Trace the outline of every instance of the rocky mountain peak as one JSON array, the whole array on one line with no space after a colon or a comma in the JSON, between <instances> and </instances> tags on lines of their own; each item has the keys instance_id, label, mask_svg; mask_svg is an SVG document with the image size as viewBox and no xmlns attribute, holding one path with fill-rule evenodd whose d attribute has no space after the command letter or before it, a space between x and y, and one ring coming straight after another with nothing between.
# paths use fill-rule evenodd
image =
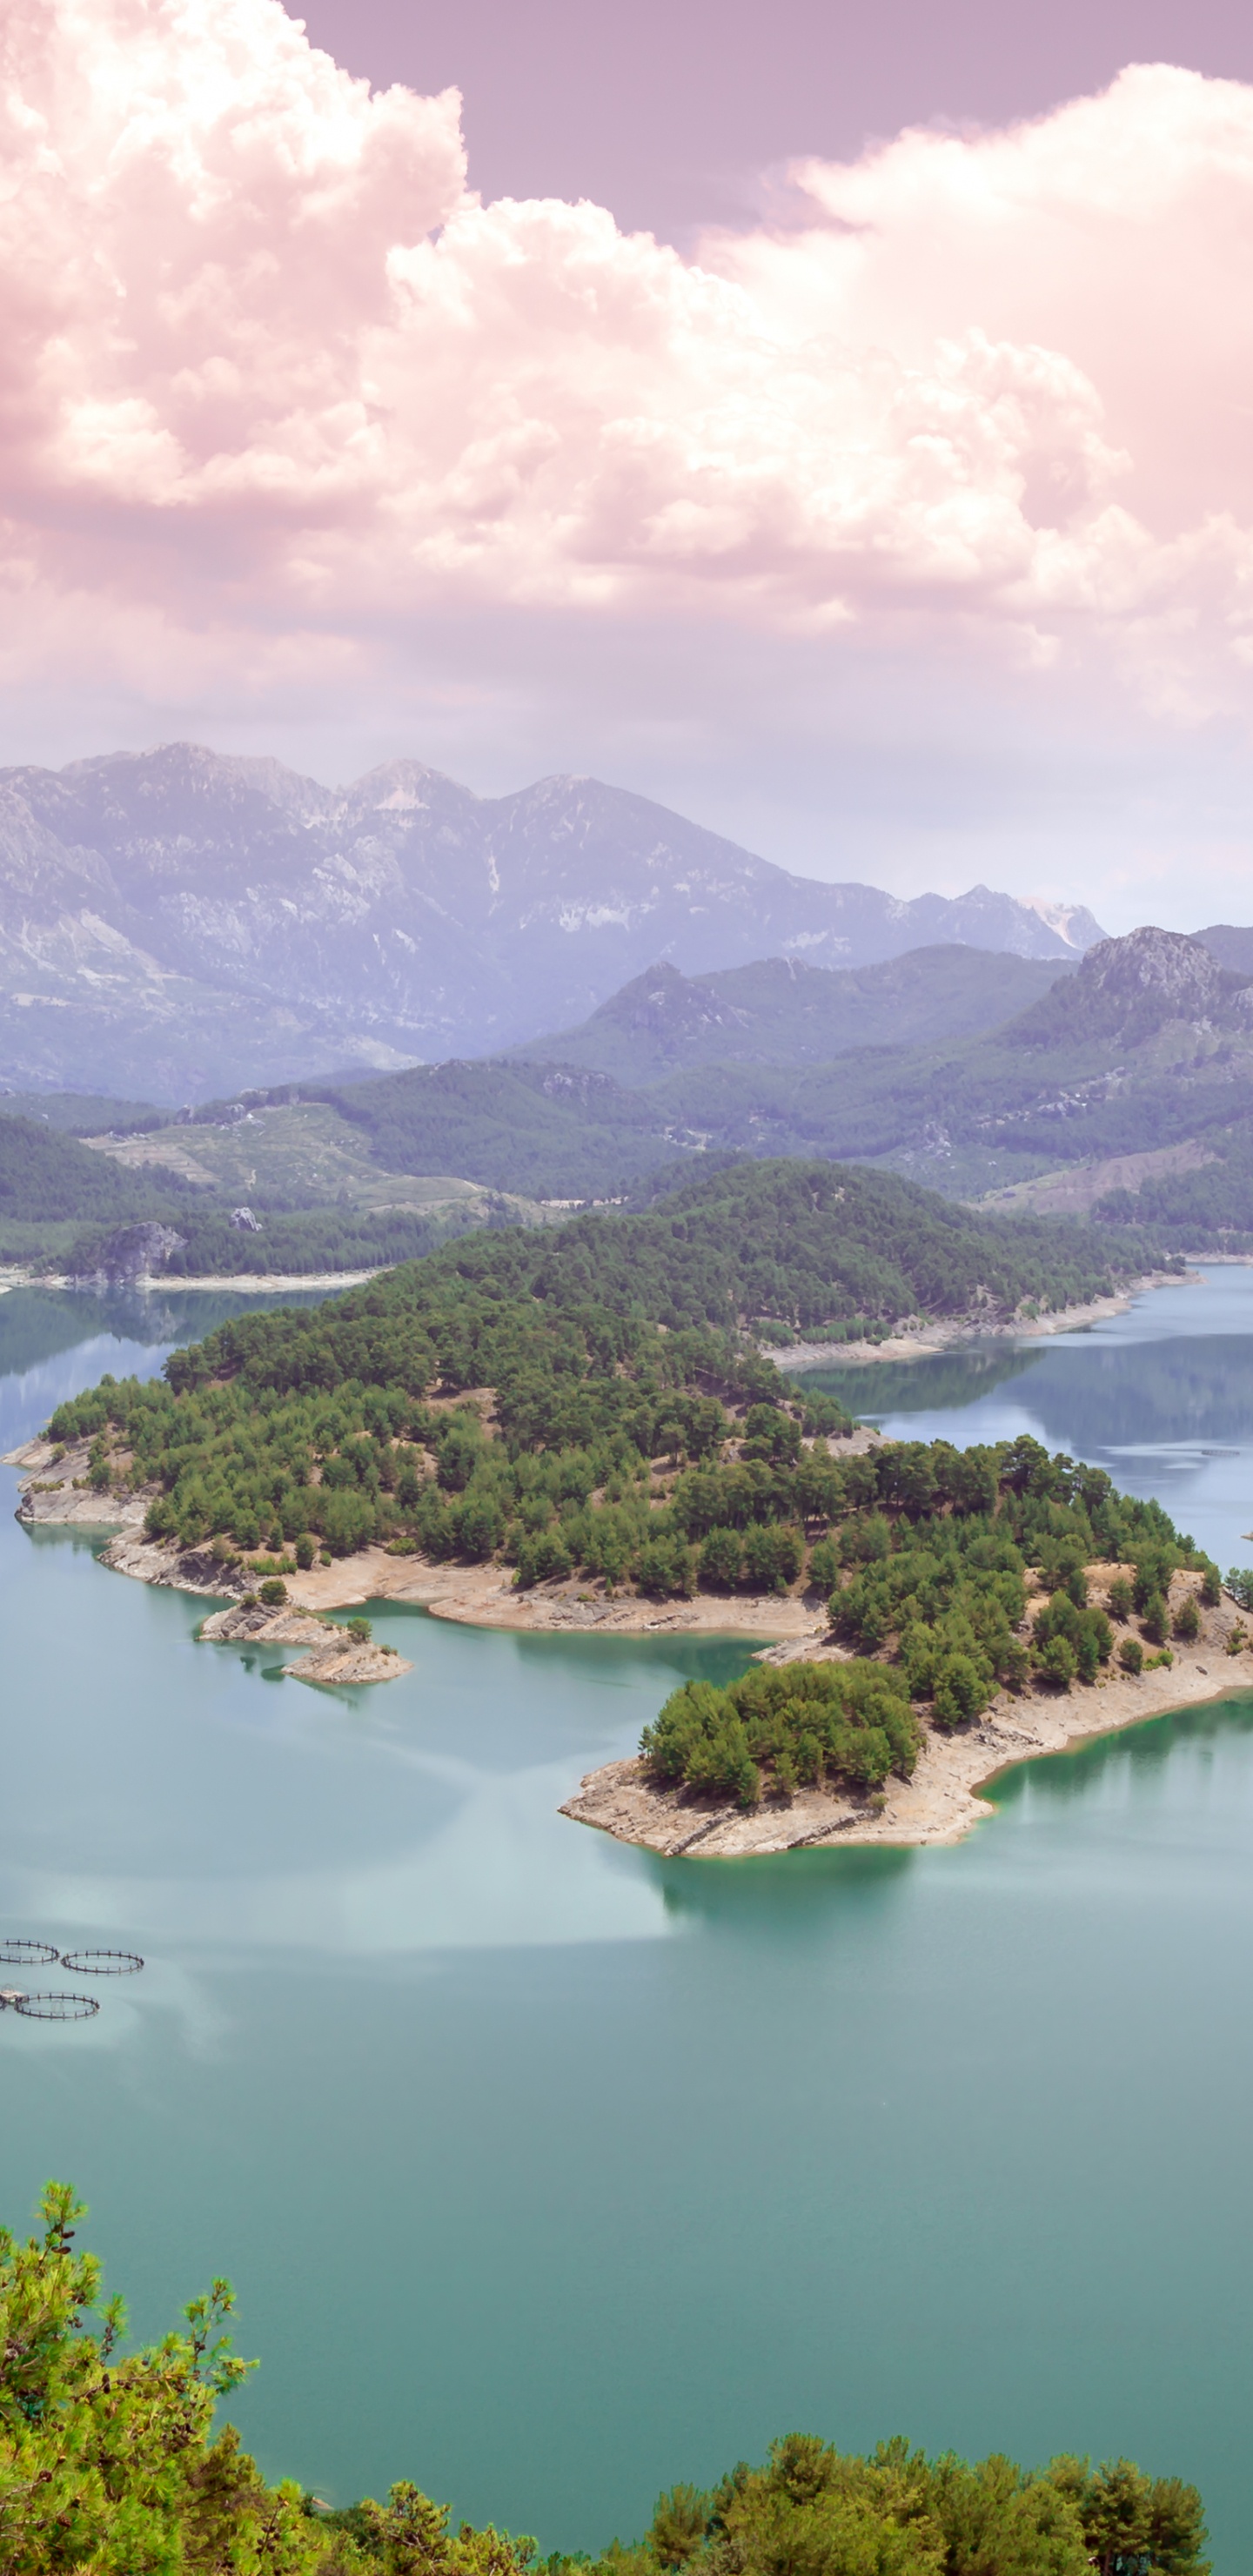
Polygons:
<instances>
[{"instance_id":1,"label":"rocky mountain peak","mask_svg":"<svg viewBox=\"0 0 1253 2576\"><path fill-rule=\"evenodd\" d=\"M1208 1017L1225 1004L1228 989L1221 969L1212 955L1193 937L1146 925L1124 936L1103 941L1087 951L1078 970L1077 989L1083 993L1133 1005L1148 998L1168 1006L1171 1017L1189 1021Z\"/></svg>"}]
</instances>

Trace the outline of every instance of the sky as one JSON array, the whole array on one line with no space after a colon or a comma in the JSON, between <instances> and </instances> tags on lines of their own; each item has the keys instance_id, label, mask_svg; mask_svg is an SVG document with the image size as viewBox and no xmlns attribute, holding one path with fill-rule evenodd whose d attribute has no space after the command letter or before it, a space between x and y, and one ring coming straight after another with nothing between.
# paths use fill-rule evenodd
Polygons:
<instances>
[{"instance_id":1,"label":"sky","mask_svg":"<svg viewBox=\"0 0 1253 2576\"><path fill-rule=\"evenodd\" d=\"M951 893L977 881L1089 904L1108 928L1253 919L1253 15L1170 0L1064 0L1047 14L971 0L885 0L876 8L746 0L315 0L303 22L272 0L8 0L0 42L0 760L49 762L180 737L275 755L330 781L405 754L496 794L553 771L589 772L653 796L799 872Z\"/></svg>"}]
</instances>

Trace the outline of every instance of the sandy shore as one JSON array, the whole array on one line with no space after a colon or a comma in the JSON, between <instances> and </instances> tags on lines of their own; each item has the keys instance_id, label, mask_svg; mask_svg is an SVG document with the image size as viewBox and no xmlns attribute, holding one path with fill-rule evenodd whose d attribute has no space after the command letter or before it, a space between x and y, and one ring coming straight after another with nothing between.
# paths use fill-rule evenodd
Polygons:
<instances>
[{"instance_id":1,"label":"sandy shore","mask_svg":"<svg viewBox=\"0 0 1253 2576\"><path fill-rule=\"evenodd\" d=\"M952 1735L928 1728L912 1780L890 1779L881 1804L813 1789L800 1790L790 1804L769 1802L745 1815L730 1801L695 1799L650 1784L638 1759L615 1762L587 1775L561 1813L667 1856L748 1857L823 1845L866 1844L905 1847L954 1844L995 1811L980 1792L1011 1766L1253 1684L1253 1655L1228 1656L1225 1642L1241 1616L1225 1596L1220 1608L1201 1611L1201 1631L1195 1646L1173 1644L1174 1664L1133 1678L1116 1671L1064 1694L1033 1688L1017 1696L1003 1691L981 1721ZM841 1650L784 1644L760 1655L762 1663L838 1658ZM1175 1606L1199 1578L1182 1574L1171 1585Z\"/></svg>"}]
</instances>

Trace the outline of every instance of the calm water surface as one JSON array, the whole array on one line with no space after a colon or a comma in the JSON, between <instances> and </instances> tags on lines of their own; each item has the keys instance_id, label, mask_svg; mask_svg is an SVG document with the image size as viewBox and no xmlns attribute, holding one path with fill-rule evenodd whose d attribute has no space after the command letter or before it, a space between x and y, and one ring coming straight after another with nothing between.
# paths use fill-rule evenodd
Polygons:
<instances>
[{"instance_id":1,"label":"calm water surface","mask_svg":"<svg viewBox=\"0 0 1253 2576\"><path fill-rule=\"evenodd\" d=\"M80 1536L25 1533L0 1516L5 1650L0 1922L59 1941L135 1943L151 1964L88 2025L61 2031L1 2018L0 2210L16 2221L49 2171L72 2177L93 2206L92 2235L145 2333L222 2267L240 2291L240 2345L265 2359L236 2412L262 2461L341 2499L410 2472L460 2511L584 2548L641 2527L663 2482L708 2478L796 2423L859 2447L898 2427L934 2448L1125 2451L1203 2484L1223 2576L1253 2557L1253 2469L1246 2430L1253 2365L1253 1692L1013 1775L996 1819L955 1852L807 1854L753 1864L663 1863L558 1818L557 1800L590 1765L628 1748L678 1673L739 1670L744 1648L713 1642L509 1638L379 1607L375 1625L416 1667L384 1692L318 1693L275 1679L264 1656L194 1644L201 1605L109 1577ZM1025 1428L1161 1496L1226 1565L1253 1519L1253 1278L1219 1271L1207 1287L1158 1293L1116 1324L1021 1354L980 1353L901 1383L859 1372L857 1402L890 1405L894 1426L970 1440ZM25 1295L0 1300L0 1424L6 1445L102 1368L157 1367L164 1345L209 1321L209 1301L148 1315Z\"/></svg>"}]
</instances>

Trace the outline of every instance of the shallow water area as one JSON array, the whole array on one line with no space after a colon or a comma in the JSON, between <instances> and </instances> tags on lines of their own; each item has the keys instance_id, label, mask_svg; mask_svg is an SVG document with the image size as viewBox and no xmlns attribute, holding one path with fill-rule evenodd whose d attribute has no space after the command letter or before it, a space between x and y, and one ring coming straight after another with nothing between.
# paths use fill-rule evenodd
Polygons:
<instances>
[{"instance_id":1,"label":"shallow water area","mask_svg":"<svg viewBox=\"0 0 1253 2576\"><path fill-rule=\"evenodd\" d=\"M239 2347L264 2359L234 2413L264 2463L340 2500L410 2474L461 2512L576 2548L641 2530L662 2484L707 2479L796 2423L859 2447L899 2428L933 2449L1124 2452L1202 2483L1223 2576L1245 2566L1253 2539L1245 2396L1253 2354L1253 2043L1246 1984L1253 1939L1253 1691L1013 1773L997 1787L998 1817L954 1851L809 1853L749 1864L667 1863L570 1824L555 1809L584 1769L628 1749L678 1674L742 1669L743 1643L478 1632L375 1604L376 1633L413 1659L414 1673L378 1691L315 1691L275 1677L276 1657L194 1643L204 1605L104 1573L81 1533L25 1532L0 1522L7 1667L0 1818L0 1927L59 1942L134 1945L149 1963L89 2024L59 2031L0 2016L5 2093L0 2214L18 2224L47 2172L75 2180L138 2332L157 2332L220 2269L240 2291ZM900 1426L989 1439L989 1404L1071 1452L1126 1431L1120 1372L1152 1362L1132 1442L1195 1445L1174 1486L1146 1481L1227 1564L1253 1517L1253 1480L1209 1486L1214 1344L1227 1343L1229 1445L1253 1452L1253 1278L1233 1272L1222 1333L1173 1331L1190 1289L1163 1292L1108 1328L1033 1348L1019 1379L929 1399ZM196 1318L127 1317L125 1347L89 1300L77 1345L0 1299L0 1417L10 1444L73 1385L159 1359Z\"/></svg>"}]
</instances>

